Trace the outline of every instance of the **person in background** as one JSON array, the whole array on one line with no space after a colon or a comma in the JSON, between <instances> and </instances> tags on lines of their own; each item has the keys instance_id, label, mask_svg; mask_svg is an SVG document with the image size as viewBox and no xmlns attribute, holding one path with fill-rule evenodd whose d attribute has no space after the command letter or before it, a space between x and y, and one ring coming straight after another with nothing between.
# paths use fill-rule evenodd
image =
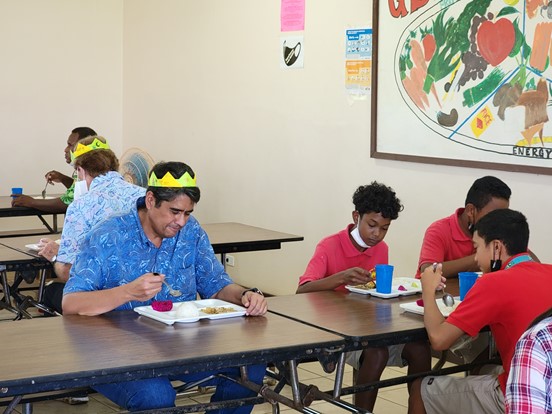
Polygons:
<instances>
[{"instance_id":1,"label":"person in background","mask_svg":"<svg viewBox=\"0 0 552 414\"><path fill-rule=\"evenodd\" d=\"M496 209L508 208L511 190L504 182L494 176L486 176L475 180L467 194L464 208L458 208L453 215L439 220L430 225L424 234L416 276L418 278L425 269L434 263L441 263L443 275L447 278L456 277L459 272L470 271L478 271L477 265L474 260L474 249L472 239L473 226L487 213Z\"/></svg>"},{"instance_id":2,"label":"person in background","mask_svg":"<svg viewBox=\"0 0 552 414\"><path fill-rule=\"evenodd\" d=\"M73 200L74 178L63 174L55 170L46 173L45 178L48 183L53 184L58 182L63 184L66 188L65 193L59 197L48 199L36 198L26 195L20 195L12 194L12 207L26 207L52 213L65 213L67 207ZM81 139L91 136L97 135L93 129L86 127L78 127L72 130L67 140L67 144L65 148L65 160L69 165L71 161L70 156L70 152L75 144Z\"/></svg>"},{"instance_id":3,"label":"person in background","mask_svg":"<svg viewBox=\"0 0 552 414\"><path fill-rule=\"evenodd\" d=\"M139 306L150 305L153 301L172 300L180 302L196 300L198 294L203 298L214 298L245 306L247 316L263 316L267 310L267 301L258 289L246 289L233 283L214 253L206 233L191 214L200 198L200 190L196 185L196 175L188 165L180 162L163 162L155 165L150 173L146 195L138 199L136 206L127 214L109 218L93 228L86 236L70 272L70 277L65 287L62 305L64 314L97 315L114 310L128 310ZM205 378L213 372L186 375L180 375L174 378L163 377L94 386L97 391L126 409L132 411L174 407L176 394L170 380L179 380L187 382ZM204 385L217 385L211 400L216 401L249 397L256 394L238 384L219 376ZM249 380L262 385L265 370L265 365L247 366ZM253 406L244 406L210 412L245 414L251 412ZM238 367L224 370L225 375L236 377L240 376ZM174 289L182 291L180 297L172 297L164 281Z\"/></svg>"},{"instance_id":4,"label":"person in background","mask_svg":"<svg viewBox=\"0 0 552 414\"><path fill-rule=\"evenodd\" d=\"M552 308L542 314L533 321L528 329L522 336L516 345L510 368L506 389L506 411L511 414L552 414Z\"/></svg>"},{"instance_id":5,"label":"person in background","mask_svg":"<svg viewBox=\"0 0 552 414\"><path fill-rule=\"evenodd\" d=\"M103 137L92 136L87 138L79 140L71 154L71 161L75 168L77 179L75 186L75 199L69 206L66 213L60 244L47 239L41 239L42 243L47 240L47 242L38 253L54 263L54 268L58 281L46 286L43 298L43 303L50 308L62 313L61 302L65 283L69 277L69 272L86 234L97 224L111 216L129 212L135 205L137 199L145 194L145 189L132 184L125 181L118 171L119 163L117 158Z\"/></svg>"},{"instance_id":6,"label":"person in background","mask_svg":"<svg viewBox=\"0 0 552 414\"><path fill-rule=\"evenodd\" d=\"M426 268L422 275L422 297L424 304L424 322L432 348L439 351L447 349L464 334L476 336L484 326L489 326L501 357L503 370L502 374L472 375L466 377L444 376L430 376L414 380L409 399L409 414L428 413L505 413L504 392L516 343L531 321L538 315L550 308L550 293L552 289L552 265L536 263L528 252L529 228L525 215L509 209L498 209L488 213L476 223L473 241L476 250L475 260L483 275L468 292L465 298L446 320L437 306L436 291L442 288L447 279L442 275L441 265Z\"/></svg>"},{"instance_id":7,"label":"person in background","mask_svg":"<svg viewBox=\"0 0 552 414\"><path fill-rule=\"evenodd\" d=\"M393 220L397 219L403 208L394 191L383 184L374 181L370 185L360 186L353 195L354 210L352 214L353 222L340 232L325 238L318 243L314 254L308 264L305 272L300 278L297 293L302 293L326 290L347 291L344 286L364 284L372 280L370 271L375 265L388 263L388 245L383 241ZM426 340L412 343L379 348L367 348L363 350L352 352L347 355L347 362L358 370L356 384L364 384L379 380L386 365L408 366L408 375L430 370L430 350ZM369 411L373 410L378 393L377 389L356 394L354 404Z\"/></svg>"}]
</instances>

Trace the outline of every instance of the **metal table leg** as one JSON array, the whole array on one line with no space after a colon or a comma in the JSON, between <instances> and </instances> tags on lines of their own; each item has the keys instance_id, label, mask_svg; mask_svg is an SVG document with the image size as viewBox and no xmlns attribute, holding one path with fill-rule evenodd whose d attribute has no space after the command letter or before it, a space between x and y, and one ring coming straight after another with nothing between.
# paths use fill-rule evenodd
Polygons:
<instances>
[{"instance_id":1,"label":"metal table leg","mask_svg":"<svg viewBox=\"0 0 552 414\"><path fill-rule=\"evenodd\" d=\"M0 301L0 309L4 309L9 311L15 314L19 317L20 313L13 305L12 307L10 287L8 283L7 276L6 266L0 265L1 286L4 296Z\"/></svg>"}]
</instances>

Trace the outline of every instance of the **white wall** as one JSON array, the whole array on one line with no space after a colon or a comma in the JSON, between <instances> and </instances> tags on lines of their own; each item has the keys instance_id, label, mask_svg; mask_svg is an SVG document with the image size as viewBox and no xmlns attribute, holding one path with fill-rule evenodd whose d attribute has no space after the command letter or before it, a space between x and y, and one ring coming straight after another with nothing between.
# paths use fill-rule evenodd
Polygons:
<instances>
[{"instance_id":1,"label":"white wall","mask_svg":"<svg viewBox=\"0 0 552 414\"><path fill-rule=\"evenodd\" d=\"M39 194L44 186L44 173L55 168L69 175L72 170L65 162L63 152L69 132L76 126L89 126L107 137L118 153L122 146L122 0L0 0L0 7L0 104L0 139L3 147L0 165L0 195L9 195L12 187L23 187L26 193ZM61 193L64 188L58 185L54 191ZM3 221L0 226L8 227L10 223Z\"/></svg>"},{"instance_id":2,"label":"white wall","mask_svg":"<svg viewBox=\"0 0 552 414\"><path fill-rule=\"evenodd\" d=\"M551 234L547 208L551 203L546 189L551 177L379 160L369 158L370 102L350 103L344 91L344 32L347 28L371 26L371 3L364 0L338 0L308 1L304 35L305 69L284 72L279 66L279 1L248 0L103 0L2 1L0 32L15 42L0 48L8 58L0 90L0 109L5 117L0 126L3 141L13 157L0 164L0 194L16 183L40 192L42 181L35 179L53 166L63 168L61 151L69 129L79 124L90 124L117 144L123 131L122 148L137 146L145 149L158 160L183 160L195 168L203 194L194 214L203 222L236 221L305 236L305 241L285 244L283 250L235 254L236 266L230 270L236 281L277 294L292 293L318 241L324 236L340 230L351 220L351 196L356 187L377 179L395 188L406 209L392 226L386 240L391 247L391 259L399 276L413 275L424 230L430 222L447 215L463 204L467 189L476 178L491 173L505 180L513 189L512 206L528 215L532 230L531 248L545 261L552 261ZM79 99L75 91L84 91L87 99ZM91 54L95 63L80 62ZM18 150L16 138L27 144ZM49 144L37 149L41 139ZM18 179L13 178L11 171L17 171Z\"/></svg>"},{"instance_id":3,"label":"white wall","mask_svg":"<svg viewBox=\"0 0 552 414\"><path fill-rule=\"evenodd\" d=\"M305 66L303 70L285 71L279 68L279 1L238 0L172 1L135 0L124 2L124 141L126 146L135 145L148 149L156 159L176 159L186 161L196 170L203 197L194 214L203 222L236 221L302 235L306 241L287 244L279 251L235 254L236 267L229 270L236 280L278 294L292 293L319 239L343 228L350 222L352 207L351 196L357 186L377 179L393 187L406 207L387 235L392 261L399 275L413 275L424 230L435 219L448 215L464 203L465 193L475 178L492 173L505 180L513 189L512 207L526 212L532 226L532 249L543 259L550 261L552 256L547 247L551 241L546 207L551 203L545 187L551 177L378 160L369 158L370 106L368 102L350 103L344 91L344 32L347 28L371 26L371 3L364 0L307 1L304 37Z\"/></svg>"}]
</instances>

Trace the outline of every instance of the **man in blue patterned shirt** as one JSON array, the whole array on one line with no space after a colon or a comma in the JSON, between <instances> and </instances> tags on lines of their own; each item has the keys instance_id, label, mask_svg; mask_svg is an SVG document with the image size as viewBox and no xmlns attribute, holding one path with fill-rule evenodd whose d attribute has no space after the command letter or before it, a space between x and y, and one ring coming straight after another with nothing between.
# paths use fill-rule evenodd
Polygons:
<instances>
[{"instance_id":1,"label":"man in blue patterned shirt","mask_svg":"<svg viewBox=\"0 0 552 414\"><path fill-rule=\"evenodd\" d=\"M97 315L114 310L132 309L137 306L149 305L154 300L171 300L184 301L195 300L198 293L201 298L215 298L242 305L247 309L246 314L251 316L264 315L267 310L266 300L257 289L250 290L233 283L221 264L215 256L206 233L191 214L200 198L200 191L196 184L195 173L188 165L178 162L158 163L152 170L146 195L137 201L137 208L125 215L110 218L94 228L85 239L71 271L71 275L64 290L63 309L65 314ZM171 407L175 405L175 392L169 381L178 379L187 382L205 377L212 373L202 373L169 378L165 377L94 386L96 390L123 407L131 411ZM217 377L213 381L217 388L211 401L217 401L254 396L252 392L231 381ZM248 377L258 384L262 383L265 367L261 365L248 366ZM251 405L211 412L243 414L250 413ZM182 292L181 296L173 299L163 281ZM224 370L227 375L239 377L239 368Z\"/></svg>"},{"instance_id":2,"label":"man in blue patterned shirt","mask_svg":"<svg viewBox=\"0 0 552 414\"><path fill-rule=\"evenodd\" d=\"M118 159L111 150L103 137L93 136L79 140L71 152L77 177L76 185L78 189L75 199L69 206L66 213L59 249L57 243L49 241L40 249L39 254L54 262L54 268L58 281L46 287L43 300L45 305L61 313L61 303L64 284L68 279L70 269L80 249L81 244L86 234L97 224L109 217L129 212L135 205L137 198L145 195L145 189L125 181L118 171L119 165ZM80 148L79 155L75 156L76 147Z\"/></svg>"}]
</instances>

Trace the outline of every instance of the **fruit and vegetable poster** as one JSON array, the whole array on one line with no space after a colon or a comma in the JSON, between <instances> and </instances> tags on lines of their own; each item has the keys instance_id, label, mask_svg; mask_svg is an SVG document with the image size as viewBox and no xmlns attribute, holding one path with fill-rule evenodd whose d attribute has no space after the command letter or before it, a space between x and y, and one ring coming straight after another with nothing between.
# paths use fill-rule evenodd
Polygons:
<instances>
[{"instance_id":1,"label":"fruit and vegetable poster","mask_svg":"<svg viewBox=\"0 0 552 414\"><path fill-rule=\"evenodd\" d=\"M374 3L372 111L372 157L484 168L552 174L552 0L390 0Z\"/></svg>"}]
</instances>

